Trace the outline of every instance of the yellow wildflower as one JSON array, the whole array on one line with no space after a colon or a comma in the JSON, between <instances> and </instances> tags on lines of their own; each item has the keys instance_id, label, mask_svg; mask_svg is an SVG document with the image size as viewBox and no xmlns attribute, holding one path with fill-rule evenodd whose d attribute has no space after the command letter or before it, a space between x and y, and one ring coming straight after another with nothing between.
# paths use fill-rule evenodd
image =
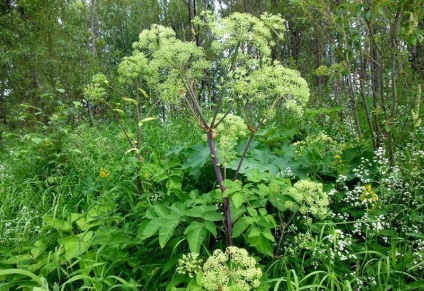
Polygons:
<instances>
[{"instance_id":1,"label":"yellow wildflower","mask_svg":"<svg viewBox=\"0 0 424 291\"><path fill-rule=\"evenodd\" d=\"M365 185L361 195L360 200L364 202L369 202L373 203L378 201L378 197L372 189L372 187L370 184L366 184L368 185Z\"/></svg>"},{"instance_id":2,"label":"yellow wildflower","mask_svg":"<svg viewBox=\"0 0 424 291\"><path fill-rule=\"evenodd\" d=\"M110 171L109 173L105 168L101 167L99 173L99 177L104 178L109 176L110 175Z\"/></svg>"}]
</instances>

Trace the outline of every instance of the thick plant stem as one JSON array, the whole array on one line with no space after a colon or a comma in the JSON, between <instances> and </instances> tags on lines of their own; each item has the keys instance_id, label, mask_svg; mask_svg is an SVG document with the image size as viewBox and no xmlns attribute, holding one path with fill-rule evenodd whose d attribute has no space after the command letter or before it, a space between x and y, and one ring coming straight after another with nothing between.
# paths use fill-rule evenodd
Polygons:
<instances>
[{"instance_id":1,"label":"thick plant stem","mask_svg":"<svg viewBox=\"0 0 424 291\"><path fill-rule=\"evenodd\" d=\"M191 110L193 115L201 122L202 126L207 132L207 138L208 142L213 163L214 170L216 175L217 181L223 194L226 190L226 188L223 184L223 177L220 169L215 146L212 135L212 128L213 123L209 126L205 118L199 105L193 88L192 87L190 82L185 82L189 95L193 104L193 107L188 101L186 97L185 100ZM232 235L232 222L231 215L230 202L228 197L223 197L224 215L224 228L226 233L228 246L233 246Z\"/></svg>"},{"instance_id":2,"label":"thick plant stem","mask_svg":"<svg viewBox=\"0 0 424 291\"><path fill-rule=\"evenodd\" d=\"M233 181L237 180L239 172L240 172L241 166L243 162L248 150L253 139L255 135L255 132L251 132L251 134L245 148L243 153L241 157L237 168L233 178Z\"/></svg>"},{"instance_id":3,"label":"thick plant stem","mask_svg":"<svg viewBox=\"0 0 424 291\"><path fill-rule=\"evenodd\" d=\"M223 194L226 190L226 188L223 184L223 179L221 171L218 164L218 160L214 143L211 130L207 132L207 137L210 150L214 168L218 183ZM232 224L230 206L229 198L224 196L223 202L225 218L224 223L225 231L227 236L227 240L228 246L233 246L232 237Z\"/></svg>"}]
</instances>

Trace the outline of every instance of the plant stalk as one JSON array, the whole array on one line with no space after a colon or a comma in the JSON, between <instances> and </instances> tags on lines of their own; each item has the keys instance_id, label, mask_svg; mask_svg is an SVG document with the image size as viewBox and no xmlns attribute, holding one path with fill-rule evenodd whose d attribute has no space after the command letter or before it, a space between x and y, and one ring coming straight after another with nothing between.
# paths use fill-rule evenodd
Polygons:
<instances>
[{"instance_id":1,"label":"plant stalk","mask_svg":"<svg viewBox=\"0 0 424 291\"><path fill-rule=\"evenodd\" d=\"M222 193L225 194L226 188L223 184L223 177L220 169L218 164L218 160L216 150L211 131L207 131L207 137L214 168L218 183L220 187ZM224 212L225 217L224 220L224 224L225 230L227 237L228 246L233 246L232 237L232 223L230 207L229 198L224 196L223 200Z\"/></svg>"}]
</instances>

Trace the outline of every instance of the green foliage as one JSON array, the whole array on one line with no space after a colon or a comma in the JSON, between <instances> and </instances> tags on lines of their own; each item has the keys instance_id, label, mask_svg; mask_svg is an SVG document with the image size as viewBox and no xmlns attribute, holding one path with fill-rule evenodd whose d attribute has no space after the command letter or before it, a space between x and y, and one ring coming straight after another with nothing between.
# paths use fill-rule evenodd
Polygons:
<instances>
[{"instance_id":1,"label":"green foliage","mask_svg":"<svg viewBox=\"0 0 424 291\"><path fill-rule=\"evenodd\" d=\"M286 22L278 15L265 14L259 17L238 12L223 18L209 12L199 13L192 26L185 20L192 17L190 7L179 13L179 1L170 1L166 8L153 1L104 1L89 12L83 3L48 2L40 15L38 1L6 1L0 8L1 45L0 102L1 135L0 150L0 289L47 290L141 290L261 289L288 290L417 290L423 285L423 158L420 77L422 26L418 2L328 3L321 1L268 2L234 1L227 6L228 12L238 7L288 11ZM94 75L91 83L82 90L88 103L79 100L86 74L93 74L95 57L101 57L103 74ZM288 64L296 65L311 78L314 108L304 108L310 94L307 84L297 71L284 67ZM76 26L90 18L81 15L93 16L95 27L88 42L88 31ZM173 29L148 23L147 18L172 23ZM88 106L96 122L86 125L84 104ZM373 143L374 133L381 134L381 143ZM226 249L226 240L246 249L231 247ZM116 77L110 72L119 63ZM130 42L136 41L131 54ZM389 148L376 148L386 143ZM378 70L369 70L378 63Z\"/></svg>"},{"instance_id":2,"label":"green foliage","mask_svg":"<svg viewBox=\"0 0 424 291\"><path fill-rule=\"evenodd\" d=\"M145 219L139 228L138 235L141 240L146 240L158 233L159 243L162 249L167 244L171 237L178 233L181 235L181 232L176 230L179 224L183 223L184 233L187 237L187 241L191 252L196 253L200 253L201 246L205 241L208 234L217 237L217 227L214 222L222 222L223 218L222 214L216 212L217 208L216 204L218 200L213 193L205 194L200 197L198 191L192 191L188 194L181 195L186 199L181 202L175 202L169 206L159 203L153 206L146 212Z\"/></svg>"}]
</instances>

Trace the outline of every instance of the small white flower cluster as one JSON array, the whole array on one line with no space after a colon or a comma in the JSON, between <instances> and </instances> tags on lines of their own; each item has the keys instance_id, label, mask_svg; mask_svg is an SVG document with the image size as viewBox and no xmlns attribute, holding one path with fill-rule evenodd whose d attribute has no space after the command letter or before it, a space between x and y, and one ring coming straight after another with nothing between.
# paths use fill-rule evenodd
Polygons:
<instances>
[{"instance_id":1,"label":"small white flower cluster","mask_svg":"<svg viewBox=\"0 0 424 291\"><path fill-rule=\"evenodd\" d=\"M356 168L352 170L355 175L355 177L359 178L360 181L364 184L369 183L371 182L369 169L367 168L372 166L371 162L367 159L363 157L361 157L361 161L357 168Z\"/></svg>"},{"instance_id":2,"label":"small white flower cluster","mask_svg":"<svg viewBox=\"0 0 424 291\"><path fill-rule=\"evenodd\" d=\"M343 222L347 222L349 219L349 214L347 213L332 213L331 216L332 219L335 220L341 221Z\"/></svg>"},{"instance_id":3,"label":"small white flower cluster","mask_svg":"<svg viewBox=\"0 0 424 291\"><path fill-rule=\"evenodd\" d=\"M292 179L296 177L292 171L290 167L287 167L287 168L277 173L277 177L285 178L289 178Z\"/></svg>"},{"instance_id":4,"label":"small white flower cluster","mask_svg":"<svg viewBox=\"0 0 424 291\"><path fill-rule=\"evenodd\" d=\"M385 229L389 229L390 227L390 223L388 222L386 217L382 214L373 219L369 217L368 213L365 213L362 217L361 219L357 220L354 224L354 229L353 229L352 233L361 237L364 238L367 233L371 231L371 232L378 233Z\"/></svg>"},{"instance_id":5,"label":"small white flower cluster","mask_svg":"<svg viewBox=\"0 0 424 291\"><path fill-rule=\"evenodd\" d=\"M377 286L377 282L375 277L367 276L369 277L360 277L354 272L349 272L351 273L346 273L345 276L346 278L349 277L353 279L356 284L356 288L352 290L358 291L365 290L367 290L373 286Z\"/></svg>"},{"instance_id":6,"label":"small white flower cluster","mask_svg":"<svg viewBox=\"0 0 424 291\"><path fill-rule=\"evenodd\" d=\"M3 225L0 228L0 244L7 244L18 243L23 240L27 239L29 237L38 235L42 231L38 220L38 215L37 211L28 209L26 206L23 206L19 212L17 213L16 218L10 221L5 221Z\"/></svg>"},{"instance_id":7,"label":"small white flower cluster","mask_svg":"<svg viewBox=\"0 0 424 291\"><path fill-rule=\"evenodd\" d=\"M326 194L329 196L333 196L337 193L338 193L337 189L332 189Z\"/></svg>"},{"instance_id":8,"label":"small white flower cluster","mask_svg":"<svg viewBox=\"0 0 424 291\"><path fill-rule=\"evenodd\" d=\"M423 265L424 259L424 241L423 239L419 239L413 244L413 252L412 254L414 259L413 260L413 266L417 266L416 267L419 271L423 271L424 269L424 263Z\"/></svg>"},{"instance_id":9,"label":"small white flower cluster","mask_svg":"<svg viewBox=\"0 0 424 291\"><path fill-rule=\"evenodd\" d=\"M330 247L330 255L333 260L337 258L341 260L342 261L349 259L356 259L356 255L355 254L351 254L348 248L353 244L351 235L343 232L343 231L339 229L335 229L334 232L326 237L331 244Z\"/></svg>"},{"instance_id":10,"label":"small white flower cluster","mask_svg":"<svg viewBox=\"0 0 424 291\"><path fill-rule=\"evenodd\" d=\"M344 197L343 200L345 202L350 204L355 207L360 206L362 205L361 196L362 193L364 189L364 186L358 185L356 185L353 189L346 192Z\"/></svg>"},{"instance_id":11,"label":"small white flower cluster","mask_svg":"<svg viewBox=\"0 0 424 291\"><path fill-rule=\"evenodd\" d=\"M344 261L349 259L353 260L357 259L356 255L351 253L351 248L353 245L352 235L345 233L339 229L333 229L331 234L328 235L321 239L319 237L315 237L309 232L296 234L291 242L285 244L285 252L293 256L305 256L298 253L306 251L310 254L308 257L308 264L315 268L321 265L322 262L327 262L329 257L333 261L337 260Z\"/></svg>"},{"instance_id":12,"label":"small white flower cluster","mask_svg":"<svg viewBox=\"0 0 424 291\"><path fill-rule=\"evenodd\" d=\"M344 191L348 191L349 189L346 185L346 183L348 179L349 178L345 175L340 174L337 178L336 180L337 188L340 190Z\"/></svg>"},{"instance_id":13,"label":"small white flower cluster","mask_svg":"<svg viewBox=\"0 0 424 291\"><path fill-rule=\"evenodd\" d=\"M380 181L380 187L382 194L382 198L386 203L390 203L399 198L399 193L402 193L404 197L405 189L407 189L402 173L399 167L395 165L390 167L389 159L385 157L385 152L384 148L380 147L375 152L374 162L375 162L378 168L379 172L381 176Z\"/></svg>"}]
</instances>

